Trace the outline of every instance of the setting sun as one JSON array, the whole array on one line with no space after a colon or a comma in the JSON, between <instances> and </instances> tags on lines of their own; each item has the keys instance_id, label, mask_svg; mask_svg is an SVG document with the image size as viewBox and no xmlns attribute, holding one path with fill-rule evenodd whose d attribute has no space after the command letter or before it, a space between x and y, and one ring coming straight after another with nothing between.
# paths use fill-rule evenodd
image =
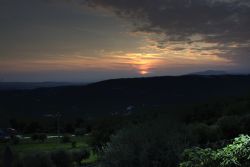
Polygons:
<instances>
[{"instance_id":1,"label":"setting sun","mask_svg":"<svg viewBox=\"0 0 250 167\"><path fill-rule=\"evenodd\" d=\"M144 75L148 74L152 71L149 71L159 63L159 60L157 58L160 56L157 54L152 54L146 53L148 54L138 53L129 53L125 56L129 59L129 63L137 70L139 74Z\"/></svg>"},{"instance_id":2,"label":"setting sun","mask_svg":"<svg viewBox=\"0 0 250 167\"><path fill-rule=\"evenodd\" d=\"M144 71L140 71L141 76L142 75L145 75L149 73L148 71L142 70Z\"/></svg>"}]
</instances>

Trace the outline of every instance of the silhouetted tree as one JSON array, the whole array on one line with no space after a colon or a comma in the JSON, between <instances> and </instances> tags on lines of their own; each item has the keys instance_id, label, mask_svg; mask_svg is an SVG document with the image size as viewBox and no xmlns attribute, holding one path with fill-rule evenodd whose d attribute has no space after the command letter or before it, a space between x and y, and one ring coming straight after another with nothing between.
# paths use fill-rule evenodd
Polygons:
<instances>
[{"instance_id":1,"label":"silhouetted tree","mask_svg":"<svg viewBox=\"0 0 250 167\"><path fill-rule=\"evenodd\" d=\"M56 166L57 167L70 167L72 166L71 157L70 153L66 151L62 150L57 150L59 151L56 151L51 154L51 158L54 163Z\"/></svg>"},{"instance_id":2,"label":"silhouetted tree","mask_svg":"<svg viewBox=\"0 0 250 167\"><path fill-rule=\"evenodd\" d=\"M80 166L81 166L81 161L85 159L89 158L90 154L89 150L83 149L84 150L73 151L72 153L72 157L75 162Z\"/></svg>"},{"instance_id":3,"label":"silhouetted tree","mask_svg":"<svg viewBox=\"0 0 250 167\"><path fill-rule=\"evenodd\" d=\"M35 133L39 131L40 129L41 131L41 125L37 122L31 122L26 128L26 133Z\"/></svg>"},{"instance_id":4,"label":"silhouetted tree","mask_svg":"<svg viewBox=\"0 0 250 167\"><path fill-rule=\"evenodd\" d=\"M3 167L11 167L12 166L13 158L13 153L10 147L8 146L7 145L4 151L3 160Z\"/></svg>"}]
</instances>

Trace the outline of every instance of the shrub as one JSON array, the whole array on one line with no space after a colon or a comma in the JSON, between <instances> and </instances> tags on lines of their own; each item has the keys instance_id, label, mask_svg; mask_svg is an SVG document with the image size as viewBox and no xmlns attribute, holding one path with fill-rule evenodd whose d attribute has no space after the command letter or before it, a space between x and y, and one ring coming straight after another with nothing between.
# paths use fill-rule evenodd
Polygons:
<instances>
[{"instance_id":1,"label":"shrub","mask_svg":"<svg viewBox=\"0 0 250 167\"><path fill-rule=\"evenodd\" d=\"M15 145L19 144L20 142L20 138L19 137L15 135L16 136L12 136L11 139L11 143Z\"/></svg>"},{"instance_id":2,"label":"shrub","mask_svg":"<svg viewBox=\"0 0 250 167\"><path fill-rule=\"evenodd\" d=\"M90 139L88 144L93 147L95 151L100 151L102 147L103 146L108 142L110 141L110 136L115 132L111 129L100 130L102 129L98 130L93 130L93 132L91 134L91 139Z\"/></svg>"},{"instance_id":3,"label":"shrub","mask_svg":"<svg viewBox=\"0 0 250 167\"><path fill-rule=\"evenodd\" d=\"M14 160L12 166L13 167L24 167L22 161L20 154L16 153L14 155Z\"/></svg>"},{"instance_id":4,"label":"shrub","mask_svg":"<svg viewBox=\"0 0 250 167\"><path fill-rule=\"evenodd\" d=\"M56 166L57 167L71 167L72 165L71 158L71 154L69 152L62 150L58 150L56 151L51 153L51 158L54 163Z\"/></svg>"},{"instance_id":5,"label":"shrub","mask_svg":"<svg viewBox=\"0 0 250 167\"><path fill-rule=\"evenodd\" d=\"M244 134L249 134L250 136L250 115L245 115L247 116L244 116L241 122L242 126L242 130Z\"/></svg>"},{"instance_id":6,"label":"shrub","mask_svg":"<svg viewBox=\"0 0 250 167\"><path fill-rule=\"evenodd\" d=\"M85 159L88 159L90 156L90 151L85 149L84 150L80 150L74 151L72 153L72 158L74 162L75 162L80 166L81 165L81 161Z\"/></svg>"},{"instance_id":7,"label":"shrub","mask_svg":"<svg viewBox=\"0 0 250 167\"><path fill-rule=\"evenodd\" d=\"M233 143L228 145L225 147L217 151L217 157L216 157L219 161L220 162L220 166L225 167L238 166L247 167L250 165L250 161L249 157L250 153L250 137L247 135L240 135L239 137L235 138Z\"/></svg>"},{"instance_id":8,"label":"shrub","mask_svg":"<svg viewBox=\"0 0 250 167\"><path fill-rule=\"evenodd\" d=\"M114 117L110 118L106 118L95 121L95 125L92 127L91 128L91 135L90 133L91 138L88 142L89 145L94 148L94 151L100 151L105 144L110 141L110 137L119 130L121 129L123 122L123 118L117 117Z\"/></svg>"},{"instance_id":9,"label":"shrub","mask_svg":"<svg viewBox=\"0 0 250 167\"><path fill-rule=\"evenodd\" d=\"M216 152L209 148L205 149L201 149L201 148L196 147L191 149L186 149L183 153L183 162L178 166L183 167L208 167L217 166L216 162L215 164L216 158Z\"/></svg>"},{"instance_id":10,"label":"shrub","mask_svg":"<svg viewBox=\"0 0 250 167\"><path fill-rule=\"evenodd\" d=\"M33 134L31 137L32 140L34 141L38 140L38 134Z\"/></svg>"},{"instance_id":11,"label":"shrub","mask_svg":"<svg viewBox=\"0 0 250 167\"><path fill-rule=\"evenodd\" d=\"M43 142L47 139L47 135L43 133L39 135L39 140Z\"/></svg>"},{"instance_id":12,"label":"shrub","mask_svg":"<svg viewBox=\"0 0 250 167\"><path fill-rule=\"evenodd\" d=\"M8 146L6 146L6 147L3 154L3 166L6 167L11 167L13 162L13 153L10 147Z\"/></svg>"},{"instance_id":13,"label":"shrub","mask_svg":"<svg viewBox=\"0 0 250 167\"><path fill-rule=\"evenodd\" d=\"M247 167L250 165L250 157L249 159L250 151L250 137L246 135L240 135L240 136L234 139L233 143L228 145L223 148L215 150L213 150L209 148L204 149L198 148L188 149L184 151L183 156L183 161L184 162L180 163L180 167L209 167L213 166L220 167L232 167L236 166Z\"/></svg>"},{"instance_id":14,"label":"shrub","mask_svg":"<svg viewBox=\"0 0 250 167\"><path fill-rule=\"evenodd\" d=\"M37 134L33 134L31 137L31 139L35 141L39 140L39 141L43 142L47 139L47 135L43 133L35 133Z\"/></svg>"},{"instance_id":15,"label":"shrub","mask_svg":"<svg viewBox=\"0 0 250 167\"><path fill-rule=\"evenodd\" d=\"M85 135L87 133L87 129L83 128L77 128L75 131L75 135L80 136Z\"/></svg>"},{"instance_id":16,"label":"shrub","mask_svg":"<svg viewBox=\"0 0 250 167\"><path fill-rule=\"evenodd\" d=\"M240 117L236 116L225 116L221 118L220 118L217 123L220 128L222 132L222 133L226 139L231 139L235 137L239 134L241 133L241 131L240 127L241 121Z\"/></svg>"},{"instance_id":17,"label":"shrub","mask_svg":"<svg viewBox=\"0 0 250 167\"><path fill-rule=\"evenodd\" d=\"M174 126L165 126L159 122L155 122L154 124L148 123L150 124L140 125L134 126L128 129L124 129L120 131L117 135L111 137L111 141L104 149L104 153L103 157L101 161L101 167L150 167L154 166L161 167L170 167L177 166L179 161L179 155L183 150L186 144L185 137L181 137L179 133L175 133L177 131L169 128Z\"/></svg>"},{"instance_id":18,"label":"shrub","mask_svg":"<svg viewBox=\"0 0 250 167\"><path fill-rule=\"evenodd\" d=\"M193 124L188 127L190 134L191 137L193 142L200 144L206 144L210 142L217 141L220 137L221 133L219 127L215 125L210 126L206 124L202 123L195 123L197 124Z\"/></svg>"},{"instance_id":19,"label":"shrub","mask_svg":"<svg viewBox=\"0 0 250 167\"><path fill-rule=\"evenodd\" d=\"M72 141L71 144L72 148L76 148L77 146L77 142L76 141Z\"/></svg>"},{"instance_id":20,"label":"shrub","mask_svg":"<svg viewBox=\"0 0 250 167\"><path fill-rule=\"evenodd\" d=\"M50 158L49 154L45 153L37 153L30 155L26 155L22 160L22 166L25 167L55 167L51 159Z\"/></svg>"},{"instance_id":21,"label":"shrub","mask_svg":"<svg viewBox=\"0 0 250 167\"><path fill-rule=\"evenodd\" d=\"M61 138L61 142L64 143L70 143L71 141L71 136L69 135L65 135Z\"/></svg>"}]
</instances>

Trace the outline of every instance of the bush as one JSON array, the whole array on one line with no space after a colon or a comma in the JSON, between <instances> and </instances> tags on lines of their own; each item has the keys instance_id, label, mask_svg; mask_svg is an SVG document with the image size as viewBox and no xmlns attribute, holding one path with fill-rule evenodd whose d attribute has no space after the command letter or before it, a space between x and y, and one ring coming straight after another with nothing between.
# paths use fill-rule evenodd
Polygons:
<instances>
[{"instance_id":1,"label":"bush","mask_svg":"<svg viewBox=\"0 0 250 167\"><path fill-rule=\"evenodd\" d=\"M6 147L3 154L3 166L6 167L11 167L13 162L13 153L10 147L8 146L6 146Z\"/></svg>"},{"instance_id":2,"label":"bush","mask_svg":"<svg viewBox=\"0 0 250 167\"><path fill-rule=\"evenodd\" d=\"M202 149L198 147L197 147L190 149L186 149L183 153L183 162L178 166L183 167L216 167L214 166L218 167L216 161L215 156L216 158L216 152L209 148L205 149Z\"/></svg>"},{"instance_id":3,"label":"bush","mask_svg":"<svg viewBox=\"0 0 250 167\"><path fill-rule=\"evenodd\" d=\"M221 118L220 118L217 123L220 128L222 133L224 137L224 138L229 139L231 139L235 137L239 134L241 133L241 121L240 117L236 116L225 116Z\"/></svg>"},{"instance_id":4,"label":"bush","mask_svg":"<svg viewBox=\"0 0 250 167\"><path fill-rule=\"evenodd\" d=\"M11 143L15 145L19 144L20 142L20 138L17 136L12 136L11 139Z\"/></svg>"},{"instance_id":5,"label":"bush","mask_svg":"<svg viewBox=\"0 0 250 167\"><path fill-rule=\"evenodd\" d=\"M245 167L249 167L250 165L250 161L249 157L250 153L250 137L246 135L240 135L239 137L235 138L233 143L228 145L223 148L215 150L213 150L209 148L204 149L198 148L188 149L184 151L183 156L183 161L184 162L180 163L180 167L209 167L213 166L220 167L232 167L236 166Z\"/></svg>"},{"instance_id":6,"label":"bush","mask_svg":"<svg viewBox=\"0 0 250 167\"><path fill-rule=\"evenodd\" d=\"M86 134L87 133L87 129L83 128L77 128L75 131L75 135L80 136L82 136Z\"/></svg>"},{"instance_id":7,"label":"bush","mask_svg":"<svg viewBox=\"0 0 250 167\"><path fill-rule=\"evenodd\" d=\"M120 131L117 135L111 137L111 141L104 149L104 153L103 157L101 161L101 167L150 167L154 166L161 167L170 167L177 166L179 161L179 156L183 150L186 144L185 137L182 136L174 130L169 128L174 126L166 126L159 122L155 122L154 124L149 123L149 124L134 126L128 129L124 129Z\"/></svg>"},{"instance_id":8,"label":"bush","mask_svg":"<svg viewBox=\"0 0 250 167\"><path fill-rule=\"evenodd\" d=\"M76 141L72 141L71 144L72 148L76 148L77 146L77 142Z\"/></svg>"},{"instance_id":9,"label":"bush","mask_svg":"<svg viewBox=\"0 0 250 167\"><path fill-rule=\"evenodd\" d=\"M37 140L43 142L47 139L47 135L43 133L35 133L37 134L33 134L31 137L32 140L37 141Z\"/></svg>"},{"instance_id":10,"label":"bush","mask_svg":"<svg viewBox=\"0 0 250 167\"><path fill-rule=\"evenodd\" d=\"M21 157L23 157L19 155L21 154L15 153L14 156L14 160L12 166L13 167L24 167L23 164Z\"/></svg>"},{"instance_id":11,"label":"bush","mask_svg":"<svg viewBox=\"0 0 250 167\"><path fill-rule=\"evenodd\" d=\"M71 141L71 136L69 135L65 135L61 138L61 142L64 143L70 143Z\"/></svg>"},{"instance_id":12,"label":"bush","mask_svg":"<svg viewBox=\"0 0 250 167\"><path fill-rule=\"evenodd\" d=\"M246 115L246 117L245 115L241 121L242 126L242 130L244 134L249 134L250 136L250 115Z\"/></svg>"},{"instance_id":13,"label":"bush","mask_svg":"<svg viewBox=\"0 0 250 167\"><path fill-rule=\"evenodd\" d=\"M25 156L22 160L22 167L55 167L51 159L50 158L49 154L45 153L36 153L34 154Z\"/></svg>"},{"instance_id":14,"label":"bush","mask_svg":"<svg viewBox=\"0 0 250 167\"><path fill-rule=\"evenodd\" d=\"M47 139L47 135L45 134L40 134L39 139L39 140L43 142Z\"/></svg>"},{"instance_id":15,"label":"bush","mask_svg":"<svg viewBox=\"0 0 250 167\"><path fill-rule=\"evenodd\" d=\"M57 167L71 167L72 165L71 158L71 154L68 152L63 150L59 150L51 153L51 158L54 163L56 166Z\"/></svg>"},{"instance_id":16,"label":"bush","mask_svg":"<svg viewBox=\"0 0 250 167\"><path fill-rule=\"evenodd\" d=\"M33 134L31 137L32 140L34 141L38 140L38 134Z\"/></svg>"},{"instance_id":17,"label":"bush","mask_svg":"<svg viewBox=\"0 0 250 167\"><path fill-rule=\"evenodd\" d=\"M216 141L220 138L221 134L219 127L215 125L210 126L206 124L202 123L195 123L197 124L193 124L189 126L188 125L189 132L192 139L195 143L202 144L207 144L207 143Z\"/></svg>"},{"instance_id":18,"label":"bush","mask_svg":"<svg viewBox=\"0 0 250 167\"><path fill-rule=\"evenodd\" d=\"M72 153L72 158L74 162L75 162L80 166L81 165L81 161L85 159L88 159L90 156L90 151L85 149L84 150L80 150L74 151Z\"/></svg>"},{"instance_id":19,"label":"bush","mask_svg":"<svg viewBox=\"0 0 250 167\"><path fill-rule=\"evenodd\" d=\"M88 144L94 148L96 152L97 151L100 151L103 146L108 142L110 141L110 136L115 132L111 129L101 130L101 129L99 130L93 130L93 132L91 134L91 139L90 139Z\"/></svg>"},{"instance_id":20,"label":"bush","mask_svg":"<svg viewBox=\"0 0 250 167\"><path fill-rule=\"evenodd\" d=\"M13 167L72 167L73 164L70 152L62 150L58 150L50 153L46 153L40 152L27 155L20 159L20 158L15 162Z\"/></svg>"},{"instance_id":21,"label":"bush","mask_svg":"<svg viewBox=\"0 0 250 167\"><path fill-rule=\"evenodd\" d=\"M111 118L106 118L99 120L95 121L95 123L93 127L91 129L91 135L90 133L91 138L88 142L89 145L94 148L94 151L100 151L105 144L110 141L110 137L119 130L121 129L123 122L123 118L117 117L113 117Z\"/></svg>"}]
</instances>

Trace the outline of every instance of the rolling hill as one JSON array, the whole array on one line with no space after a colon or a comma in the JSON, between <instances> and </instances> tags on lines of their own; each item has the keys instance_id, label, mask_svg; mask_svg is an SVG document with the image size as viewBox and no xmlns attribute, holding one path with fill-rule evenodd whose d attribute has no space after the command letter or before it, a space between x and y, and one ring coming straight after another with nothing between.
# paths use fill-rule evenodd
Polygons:
<instances>
[{"instance_id":1,"label":"rolling hill","mask_svg":"<svg viewBox=\"0 0 250 167\"><path fill-rule=\"evenodd\" d=\"M65 117L72 117L83 116L87 117L111 115L116 114L124 114L146 108L160 108L164 105L164 108L185 105L202 102L209 99L221 98L231 96L239 96L248 94L250 91L250 76L225 75L219 76L186 76L172 77L168 76L164 77L140 78L126 79L120 79L108 80L83 86L66 86L47 88L40 88L32 90L8 90L0 91L1 114L5 120L15 117L21 118L22 117L38 117L42 117L47 114L52 114L58 112L62 113Z\"/></svg>"}]
</instances>

